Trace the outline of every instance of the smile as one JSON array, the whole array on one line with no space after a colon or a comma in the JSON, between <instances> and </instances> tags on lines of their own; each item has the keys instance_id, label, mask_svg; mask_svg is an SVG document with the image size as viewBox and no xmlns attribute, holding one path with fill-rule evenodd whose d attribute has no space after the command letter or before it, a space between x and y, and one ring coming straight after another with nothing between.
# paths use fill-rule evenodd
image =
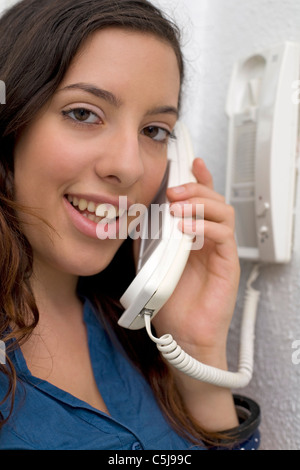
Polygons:
<instances>
[{"instance_id":1,"label":"smile","mask_svg":"<svg viewBox=\"0 0 300 470\"><path fill-rule=\"evenodd\" d=\"M106 222L113 222L118 218L123 216L126 211L126 209L115 206L111 204L103 203L96 203L83 198L79 198L71 195L67 195L66 197L72 206L85 217L94 222L98 223L105 218Z\"/></svg>"}]
</instances>

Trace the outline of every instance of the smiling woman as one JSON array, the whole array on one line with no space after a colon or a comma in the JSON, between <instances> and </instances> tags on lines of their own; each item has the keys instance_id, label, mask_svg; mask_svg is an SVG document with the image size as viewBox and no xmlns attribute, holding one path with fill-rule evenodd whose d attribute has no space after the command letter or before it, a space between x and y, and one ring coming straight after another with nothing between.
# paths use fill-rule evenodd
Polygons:
<instances>
[{"instance_id":1,"label":"smiling woman","mask_svg":"<svg viewBox=\"0 0 300 470\"><path fill-rule=\"evenodd\" d=\"M189 449L205 449L216 443L237 448L249 441L253 447L256 430L253 426L241 431L231 391L190 379L165 364L145 331L127 331L116 324L123 311L118 300L133 278L138 243L119 230L122 219L128 228L138 217L128 210L135 206L148 207L159 189L167 167L167 149L179 112L184 70L177 27L147 0L22 0L0 19L0 75L7 85L7 104L0 108L0 266L0 340L5 344L6 362L0 365L0 449ZM159 333L167 330L194 356L214 366L226 369L226 340L237 292L239 269L234 236L234 216L232 210L213 189L211 176L203 161L196 159L192 168L197 181L168 191L169 203L190 204L193 212L199 202L206 206L205 249L191 253L186 269L174 293L155 320L154 326ZM117 236L101 239L96 227L109 208L109 227Z\"/></svg>"},{"instance_id":2,"label":"smiling woman","mask_svg":"<svg viewBox=\"0 0 300 470\"><path fill-rule=\"evenodd\" d=\"M95 32L81 48L52 98L38 113L29 126L20 134L15 146L14 157L14 176L16 201L38 210L40 215L47 214L47 220L54 229L57 236L41 236L42 229L38 229L37 223L26 224L23 229L39 259L45 256L63 272L68 272L72 275L93 275L104 269L111 260L120 246L121 240L99 245L95 221L83 216L88 205L107 203L118 207L118 196L126 196L130 205L138 203L148 206L158 190L166 168L167 158L166 145L175 123L180 84L177 59L170 45L149 35L110 28ZM68 196L80 201L78 206L70 205ZM31 177L30 190L26 183ZM147 50L147 60L142 60ZM148 75L149 66L153 72ZM44 161L41 166L41 153ZM165 73L161 77L162 67Z\"/></svg>"}]
</instances>

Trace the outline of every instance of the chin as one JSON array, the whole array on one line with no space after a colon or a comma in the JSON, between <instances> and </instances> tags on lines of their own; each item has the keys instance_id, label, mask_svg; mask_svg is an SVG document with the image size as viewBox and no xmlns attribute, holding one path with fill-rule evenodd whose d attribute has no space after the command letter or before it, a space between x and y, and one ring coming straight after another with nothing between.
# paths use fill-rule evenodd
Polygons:
<instances>
[{"instance_id":1,"label":"chin","mask_svg":"<svg viewBox=\"0 0 300 470\"><path fill-rule=\"evenodd\" d=\"M69 272L71 274L78 276L92 276L98 274L104 270L110 264L118 250L121 244L119 241L118 246L104 246L107 244L103 243L104 247L100 247L96 250L87 251L81 251L80 255L74 259L74 255L68 259L65 259L65 264L64 270Z\"/></svg>"}]
</instances>

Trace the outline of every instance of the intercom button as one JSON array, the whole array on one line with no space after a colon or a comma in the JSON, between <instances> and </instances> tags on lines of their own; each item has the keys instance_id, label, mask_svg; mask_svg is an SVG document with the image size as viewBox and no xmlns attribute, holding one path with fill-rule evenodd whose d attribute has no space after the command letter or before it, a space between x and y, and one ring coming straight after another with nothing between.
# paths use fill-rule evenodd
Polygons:
<instances>
[{"instance_id":1,"label":"intercom button","mask_svg":"<svg viewBox=\"0 0 300 470\"><path fill-rule=\"evenodd\" d=\"M258 217L260 217L265 216L268 211L270 208L270 204L267 202L259 202L257 205L256 209L256 213Z\"/></svg>"},{"instance_id":2,"label":"intercom button","mask_svg":"<svg viewBox=\"0 0 300 470\"><path fill-rule=\"evenodd\" d=\"M260 227L259 230L260 235L267 235L269 231L268 227L264 225Z\"/></svg>"}]
</instances>

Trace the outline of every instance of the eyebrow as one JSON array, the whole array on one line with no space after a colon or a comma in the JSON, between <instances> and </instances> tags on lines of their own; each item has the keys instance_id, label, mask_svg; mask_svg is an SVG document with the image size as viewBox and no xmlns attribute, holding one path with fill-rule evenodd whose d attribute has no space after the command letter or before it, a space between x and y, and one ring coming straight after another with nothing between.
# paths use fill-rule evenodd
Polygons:
<instances>
[{"instance_id":1,"label":"eyebrow","mask_svg":"<svg viewBox=\"0 0 300 470\"><path fill-rule=\"evenodd\" d=\"M101 98L116 107L120 107L122 103L114 94L108 91L89 84L81 83L77 83L75 84L67 85L67 86L59 90L60 91L78 89L89 93L92 94L98 98Z\"/></svg>"},{"instance_id":2,"label":"eyebrow","mask_svg":"<svg viewBox=\"0 0 300 470\"><path fill-rule=\"evenodd\" d=\"M177 118L179 114L179 113L178 109L176 107L172 106L169 106L165 105L167 106L162 106L156 107L148 111L147 111L146 115L163 114L174 114Z\"/></svg>"},{"instance_id":3,"label":"eyebrow","mask_svg":"<svg viewBox=\"0 0 300 470\"><path fill-rule=\"evenodd\" d=\"M58 91L78 89L83 90L81 91L87 92L99 98L103 99L113 106L118 108L122 105L122 101L112 93L106 90L102 89L90 84L82 83L78 83L74 84L68 85ZM161 114L174 114L177 118L179 114L178 108L171 106L165 105L163 106L159 106L151 109L147 111L146 115Z\"/></svg>"}]
</instances>

